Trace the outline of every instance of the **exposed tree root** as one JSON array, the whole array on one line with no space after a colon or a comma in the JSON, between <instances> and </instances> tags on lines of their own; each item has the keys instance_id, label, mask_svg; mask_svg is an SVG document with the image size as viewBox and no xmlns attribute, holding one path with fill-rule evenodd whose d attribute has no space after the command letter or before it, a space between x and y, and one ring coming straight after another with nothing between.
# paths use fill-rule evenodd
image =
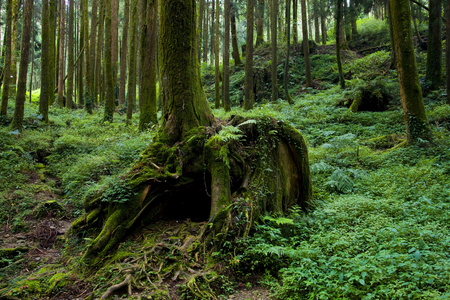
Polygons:
<instances>
[{"instance_id":1,"label":"exposed tree root","mask_svg":"<svg viewBox=\"0 0 450 300\"><path fill-rule=\"evenodd\" d=\"M122 288L127 287L128 289L128 295L131 296L131 276L132 275L128 274L123 282L120 283L112 286L104 293L100 299L106 299L111 296L114 292Z\"/></svg>"}]
</instances>

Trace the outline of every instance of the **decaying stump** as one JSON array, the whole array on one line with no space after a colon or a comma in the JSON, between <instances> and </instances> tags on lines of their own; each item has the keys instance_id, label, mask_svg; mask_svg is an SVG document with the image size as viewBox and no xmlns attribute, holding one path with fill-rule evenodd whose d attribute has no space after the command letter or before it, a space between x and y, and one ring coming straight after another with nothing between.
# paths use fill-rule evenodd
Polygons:
<instances>
[{"instance_id":1,"label":"decaying stump","mask_svg":"<svg viewBox=\"0 0 450 300\"><path fill-rule=\"evenodd\" d=\"M385 86L379 83L369 83L367 86L361 87L356 91L353 101L349 109L351 112L366 111L379 112L386 111L392 97L387 91Z\"/></svg>"},{"instance_id":2,"label":"decaying stump","mask_svg":"<svg viewBox=\"0 0 450 300\"><path fill-rule=\"evenodd\" d=\"M72 228L73 233L85 232L88 228L96 236L84 256L86 262L93 262L105 255L133 229L162 218L176 219L209 220L209 224L204 228L203 237L209 243L225 238L229 228L239 226L238 231L242 237L247 235L258 216L266 212L284 212L293 205L297 204L306 209L311 199L311 184L307 148L302 136L297 130L286 124L267 117L250 120L239 117L235 117L226 123L208 127L200 126L190 131L182 141L169 146L157 140L144 151L139 160L131 170L122 176L121 180L101 193L85 199L86 215L74 222ZM235 211L245 209L247 222L238 224L233 216Z\"/></svg>"}]
</instances>

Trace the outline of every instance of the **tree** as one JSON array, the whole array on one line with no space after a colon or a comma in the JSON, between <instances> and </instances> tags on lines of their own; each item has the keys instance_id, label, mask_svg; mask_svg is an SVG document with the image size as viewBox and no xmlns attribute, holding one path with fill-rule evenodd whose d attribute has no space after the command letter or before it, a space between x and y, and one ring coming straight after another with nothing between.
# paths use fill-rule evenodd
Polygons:
<instances>
[{"instance_id":1,"label":"tree","mask_svg":"<svg viewBox=\"0 0 450 300\"><path fill-rule=\"evenodd\" d=\"M50 96L53 92L50 72L51 72L50 44L51 44L50 36L49 15L49 4L48 0L42 0L42 11L41 15L42 25L42 32L41 37L42 43L41 66L41 86L39 106L39 112L42 117L42 119L46 124L49 121L48 116L48 107L51 100Z\"/></svg>"},{"instance_id":2,"label":"tree","mask_svg":"<svg viewBox=\"0 0 450 300\"><path fill-rule=\"evenodd\" d=\"M257 34L255 48L259 47L263 42L264 44L264 0L257 0L256 13L256 28Z\"/></svg>"},{"instance_id":3,"label":"tree","mask_svg":"<svg viewBox=\"0 0 450 300\"><path fill-rule=\"evenodd\" d=\"M430 89L434 90L438 89L442 82L442 35L441 31L442 15L442 4L441 0L429 0L429 36L427 46L427 59L426 78L430 83Z\"/></svg>"},{"instance_id":4,"label":"tree","mask_svg":"<svg viewBox=\"0 0 450 300\"><path fill-rule=\"evenodd\" d=\"M5 58L4 62L3 75L4 79L1 103L0 115L5 116L7 115L7 110L9 98L10 81L11 73L10 68L11 70L12 48L7 45L11 45L12 17L12 0L7 0L6 7L6 19L5 42Z\"/></svg>"},{"instance_id":5,"label":"tree","mask_svg":"<svg viewBox=\"0 0 450 300\"><path fill-rule=\"evenodd\" d=\"M343 15L342 7L343 5L343 0L337 0L336 3L336 28L335 32L336 40L336 53L338 68L339 76L339 80L341 89L345 89L345 81L343 73L341 55L342 45L341 41L342 37L341 31L342 32L341 28L343 23L342 21Z\"/></svg>"},{"instance_id":6,"label":"tree","mask_svg":"<svg viewBox=\"0 0 450 300\"><path fill-rule=\"evenodd\" d=\"M48 77L46 77L50 82L49 102L49 106L50 105L54 104L55 100L55 86L57 83L57 77L56 68L58 61L56 54L56 19L57 21L56 12L56 0L49 0L49 30L49 60L50 68Z\"/></svg>"},{"instance_id":7,"label":"tree","mask_svg":"<svg viewBox=\"0 0 450 300\"><path fill-rule=\"evenodd\" d=\"M225 111L231 111L230 92L230 78L229 61L230 53L229 49L230 43L230 12L231 0L225 0L224 20L224 24L225 28L224 31L223 64L223 105Z\"/></svg>"},{"instance_id":8,"label":"tree","mask_svg":"<svg viewBox=\"0 0 450 300\"><path fill-rule=\"evenodd\" d=\"M105 16L104 18L105 22L105 33L104 62L105 92L105 107L103 121L112 122L115 105L114 84L114 79L113 74L114 70L113 68L112 45L112 22L111 18L112 14L112 0L107 0L104 2Z\"/></svg>"},{"instance_id":9,"label":"tree","mask_svg":"<svg viewBox=\"0 0 450 300\"><path fill-rule=\"evenodd\" d=\"M99 92L100 88L100 84L104 78L101 77L102 63L102 52L104 25L104 18L105 12L104 5L104 1L100 1L99 12L99 22L97 35L96 58L95 68L94 87L94 102L97 106L99 104L98 97Z\"/></svg>"},{"instance_id":10,"label":"tree","mask_svg":"<svg viewBox=\"0 0 450 300\"><path fill-rule=\"evenodd\" d=\"M129 14L130 0L124 0L124 24L122 30L122 45L120 59L120 75L119 98L119 103L124 106L126 95L126 90L125 92L126 87L127 71L127 60L128 40Z\"/></svg>"},{"instance_id":11,"label":"tree","mask_svg":"<svg viewBox=\"0 0 450 300\"><path fill-rule=\"evenodd\" d=\"M254 100L255 96L254 93L253 70L253 35L254 13L254 0L247 0L247 36L245 68L245 81L244 92L245 96L244 101L244 109L249 110L253 108Z\"/></svg>"},{"instance_id":12,"label":"tree","mask_svg":"<svg viewBox=\"0 0 450 300\"><path fill-rule=\"evenodd\" d=\"M407 136L407 143L411 144L419 139L430 140L430 132L427 123L421 88L419 80L414 50L411 23L411 15L410 6L408 0L390 0L390 7L393 25L394 39L398 75L403 113Z\"/></svg>"},{"instance_id":13,"label":"tree","mask_svg":"<svg viewBox=\"0 0 450 300\"><path fill-rule=\"evenodd\" d=\"M88 71L90 73L89 76L90 81L89 88L89 95L91 111L95 105L96 101L96 92L97 90L95 86L96 66L97 60L95 56L97 51L96 46L96 39L97 25L98 21L97 20L98 0L92 0L91 20L91 24L89 42L89 65L90 67Z\"/></svg>"},{"instance_id":14,"label":"tree","mask_svg":"<svg viewBox=\"0 0 450 300\"><path fill-rule=\"evenodd\" d=\"M31 27L31 22L33 7L33 0L25 0L24 6L23 17L23 25L21 47L21 54L19 74L18 85L18 89L16 97L15 107L13 119L12 124L12 129L17 129L22 131L23 127L24 107L26 97L28 65L29 61L30 51Z\"/></svg>"},{"instance_id":15,"label":"tree","mask_svg":"<svg viewBox=\"0 0 450 300\"><path fill-rule=\"evenodd\" d=\"M139 0L131 0L131 13L130 17L131 23L130 27L129 56L128 88L127 114L127 123L131 124L132 120L132 116L133 110L136 105L136 85L137 67L136 62L137 54L138 16L138 6Z\"/></svg>"},{"instance_id":16,"label":"tree","mask_svg":"<svg viewBox=\"0 0 450 300\"><path fill-rule=\"evenodd\" d=\"M446 70L447 90L447 104L449 104L450 106L450 1L447 0L447 3L445 11L446 21Z\"/></svg>"},{"instance_id":17,"label":"tree","mask_svg":"<svg viewBox=\"0 0 450 300\"><path fill-rule=\"evenodd\" d=\"M306 2L305 0L301 0L302 14L302 25L303 43L302 41L304 59L305 61L305 73L306 87L310 87L312 83L311 71L310 62L310 56L308 28L307 26L308 22L307 21Z\"/></svg>"},{"instance_id":18,"label":"tree","mask_svg":"<svg viewBox=\"0 0 450 300\"><path fill-rule=\"evenodd\" d=\"M141 97L139 128L141 131L147 129L153 124L157 124L157 107L156 82L157 78L156 73L157 20L157 16L158 0L144 0L143 3L145 6L141 37L141 88Z\"/></svg>"},{"instance_id":19,"label":"tree","mask_svg":"<svg viewBox=\"0 0 450 300\"><path fill-rule=\"evenodd\" d=\"M286 29L287 27L287 34L286 43L287 41L286 50L286 57L284 69L283 79L285 94L286 99L290 105L294 103L290 95L288 88L289 65L290 59L290 32L291 28L290 19L290 0L286 0L286 8L287 24Z\"/></svg>"},{"instance_id":20,"label":"tree","mask_svg":"<svg viewBox=\"0 0 450 300\"><path fill-rule=\"evenodd\" d=\"M298 44L298 0L293 0L293 39L294 45L297 46Z\"/></svg>"},{"instance_id":21,"label":"tree","mask_svg":"<svg viewBox=\"0 0 450 300\"><path fill-rule=\"evenodd\" d=\"M231 4L231 24L230 22L231 27L232 47L233 51L232 52L233 58L235 62L235 66L242 64L239 52L237 37L236 23L237 7L236 3ZM253 23L251 27L253 28ZM247 10L249 9L247 6ZM249 26L248 24L247 22L247 26Z\"/></svg>"},{"instance_id":22,"label":"tree","mask_svg":"<svg viewBox=\"0 0 450 300\"><path fill-rule=\"evenodd\" d=\"M83 22L84 30L83 28L84 36L84 49L85 53L84 57L85 69L84 67L85 73L84 72L85 78L84 96L84 100L85 108L88 114L92 114L93 103L92 92L92 81L91 74L92 76L91 67L90 50L89 17L88 8L89 0L83 0L83 9L82 13L83 17Z\"/></svg>"},{"instance_id":23,"label":"tree","mask_svg":"<svg viewBox=\"0 0 450 300\"><path fill-rule=\"evenodd\" d=\"M214 52L215 62L215 107L217 110L220 106L220 81L219 50L219 40L220 42L219 33L219 25L220 11L219 0L216 0L216 6L215 13L216 11L215 26L215 44L214 48L215 54Z\"/></svg>"},{"instance_id":24,"label":"tree","mask_svg":"<svg viewBox=\"0 0 450 300\"><path fill-rule=\"evenodd\" d=\"M74 79L74 61L75 63L74 51L74 0L69 0L68 25L68 61L67 88L66 107L72 110L73 106L73 95L74 87L73 83Z\"/></svg>"},{"instance_id":25,"label":"tree","mask_svg":"<svg viewBox=\"0 0 450 300\"><path fill-rule=\"evenodd\" d=\"M86 263L97 263L133 228L152 221L158 216L177 218L189 217L209 220L200 236L208 247L220 242L220 236L225 237L229 229L235 225L231 217L233 206L232 190L236 189L237 199L247 199L245 206L249 211L248 225L242 234L248 234L253 222L265 211L284 212L295 203L306 208L311 196L311 185L306 144L298 131L282 122L275 122L269 117L256 120L247 120L237 117L230 121L222 134L213 132L219 127L213 126L214 119L202 87L197 51L196 10L194 0L162 0L161 7L159 42L163 96L163 109L162 124L154 140L129 172L103 194L87 198L85 202L88 217L81 217L72 224L71 232L76 233L88 229L96 234L87 249L83 258ZM222 137L229 136L231 128L237 129L245 138L232 137L228 142ZM254 186L258 186L258 192L252 192ZM210 192L205 191L206 186Z\"/></svg>"},{"instance_id":26,"label":"tree","mask_svg":"<svg viewBox=\"0 0 450 300\"><path fill-rule=\"evenodd\" d=\"M64 106L64 68L65 58L64 54L65 28L65 1L61 0L59 7L60 12L59 23L59 27L58 25L59 31L58 35L59 37L59 49L58 54L59 52L58 64L59 62L58 71L58 90L57 105Z\"/></svg>"},{"instance_id":27,"label":"tree","mask_svg":"<svg viewBox=\"0 0 450 300\"><path fill-rule=\"evenodd\" d=\"M272 89L272 101L278 100L278 91L277 68L277 27L278 5L278 0L271 0L272 2L270 21L271 23L271 33L272 43L271 47L272 63L271 69Z\"/></svg>"}]
</instances>

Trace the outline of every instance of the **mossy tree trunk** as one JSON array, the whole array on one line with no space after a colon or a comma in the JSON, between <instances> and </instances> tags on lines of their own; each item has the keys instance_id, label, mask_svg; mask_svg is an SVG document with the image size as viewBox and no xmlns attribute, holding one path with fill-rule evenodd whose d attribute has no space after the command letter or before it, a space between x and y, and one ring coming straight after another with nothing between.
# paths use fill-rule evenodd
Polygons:
<instances>
[{"instance_id":1,"label":"mossy tree trunk","mask_svg":"<svg viewBox=\"0 0 450 300\"><path fill-rule=\"evenodd\" d=\"M235 66L241 65L242 64L239 52L238 42L237 35L236 24L237 4L233 3L231 7L231 24L230 22L231 28L232 48L232 53L235 64ZM253 36L251 40L250 41L247 35L247 40L248 40L253 43ZM248 22L247 24L247 28L249 26ZM253 29L253 22L251 26ZM248 6L247 9L248 11Z\"/></svg>"},{"instance_id":2,"label":"mossy tree trunk","mask_svg":"<svg viewBox=\"0 0 450 300\"><path fill-rule=\"evenodd\" d=\"M0 115L5 116L7 115L7 110L9 98L10 79L11 69L11 62L12 50L11 46L12 16L12 0L7 0L6 9L6 19L5 42L5 55L3 73L4 80L3 84L2 99L1 104Z\"/></svg>"},{"instance_id":3,"label":"mossy tree trunk","mask_svg":"<svg viewBox=\"0 0 450 300\"><path fill-rule=\"evenodd\" d=\"M259 0L257 1L256 14L256 41L255 48L259 47L263 42L264 44L264 0Z\"/></svg>"},{"instance_id":4,"label":"mossy tree trunk","mask_svg":"<svg viewBox=\"0 0 450 300\"><path fill-rule=\"evenodd\" d=\"M141 92L140 107L139 130L145 130L158 122L157 117L157 106L156 83L157 79L156 74L156 60L157 26L157 14L158 0L144 0L143 3L145 6L141 36L141 51L142 55L141 66Z\"/></svg>"},{"instance_id":5,"label":"mossy tree trunk","mask_svg":"<svg viewBox=\"0 0 450 300\"><path fill-rule=\"evenodd\" d=\"M22 131L23 127L24 107L26 95L26 88L30 49L31 29L31 22L33 7L33 0L26 0L24 4L22 28L21 54L19 74L18 83L18 89L16 97L14 114L12 124L12 129L14 130L18 129L18 130Z\"/></svg>"},{"instance_id":6,"label":"mossy tree trunk","mask_svg":"<svg viewBox=\"0 0 450 300\"><path fill-rule=\"evenodd\" d=\"M442 28L442 4L441 0L429 0L429 36L427 46L427 59L426 78L430 83L430 89L434 90L438 89L442 82Z\"/></svg>"},{"instance_id":7,"label":"mossy tree trunk","mask_svg":"<svg viewBox=\"0 0 450 300\"><path fill-rule=\"evenodd\" d=\"M253 108L254 103L255 99L253 73L253 35L254 13L254 0L247 0L247 39L246 48L245 71L245 77L244 96L245 94L244 103L244 109L249 110Z\"/></svg>"},{"instance_id":8,"label":"mossy tree trunk","mask_svg":"<svg viewBox=\"0 0 450 300\"><path fill-rule=\"evenodd\" d=\"M135 108L136 102L136 87L137 65L136 67L137 50L138 20L138 4L139 0L131 0L130 21L131 21L129 30L130 30L129 60L128 83L128 90L127 113L127 123L131 125L132 119L133 109Z\"/></svg>"},{"instance_id":9,"label":"mossy tree trunk","mask_svg":"<svg viewBox=\"0 0 450 300\"><path fill-rule=\"evenodd\" d=\"M450 1L447 0L446 9L445 8L446 24L446 73L447 93L447 104L449 104L450 106Z\"/></svg>"},{"instance_id":10,"label":"mossy tree trunk","mask_svg":"<svg viewBox=\"0 0 450 300\"><path fill-rule=\"evenodd\" d=\"M41 87L39 105L39 112L42 117L42 120L47 124L49 120L48 117L48 108L50 99L50 95L53 91L51 89L52 85L49 79L50 65L51 62L49 48L51 42L49 32L49 5L48 0L42 0L41 20L42 26L41 42L42 40L41 49Z\"/></svg>"},{"instance_id":11,"label":"mossy tree trunk","mask_svg":"<svg viewBox=\"0 0 450 300\"><path fill-rule=\"evenodd\" d=\"M271 32L271 44L272 42L271 49L272 60L271 67L272 90L272 101L278 101L278 90L277 67L277 27L278 5L278 0L271 0L272 5L270 14Z\"/></svg>"},{"instance_id":12,"label":"mossy tree trunk","mask_svg":"<svg viewBox=\"0 0 450 300\"><path fill-rule=\"evenodd\" d=\"M104 6L105 8L105 41L104 66L105 88L106 91L105 96L105 107L103 121L113 122L113 115L115 106L113 70L112 45L112 23L111 19L112 3L111 5L112 0L105 0Z\"/></svg>"},{"instance_id":13,"label":"mossy tree trunk","mask_svg":"<svg viewBox=\"0 0 450 300\"><path fill-rule=\"evenodd\" d=\"M338 68L339 76L339 80L341 89L345 89L345 81L343 72L341 56L342 44L341 40L343 37L341 28L343 24L343 0L337 0L336 3L336 28L335 32L336 40L336 53Z\"/></svg>"},{"instance_id":14,"label":"mossy tree trunk","mask_svg":"<svg viewBox=\"0 0 450 300\"><path fill-rule=\"evenodd\" d=\"M393 26L395 50L396 54L397 70L399 81L400 93L407 136L407 142L412 143L420 139L430 140L430 132L428 128L427 121L418 74L413 44L411 24L411 14L409 0L391 0L390 4Z\"/></svg>"},{"instance_id":15,"label":"mossy tree trunk","mask_svg":"<svg viewBox=\"0 0 450 300\"><path fill-rule=\"evenodd\" d=\"M163 100L163 123L154 141L142 154L130 171L120 177L119 181L102 192L85 198L86 215L75 221L72 226L72 233L83 232L87 229L94 229L97 235L87 249L83 259L88 263L97 263L124 238L131 229L159 218L189 218L209 221L213 226L205 225L202 235L206 245L217 245L221 239L230 238L227 234L229 228L242 226L233 216L239 209L247 212L245 225L238 230L246 235L260 214L267 211L284 212L292 205L297 204L305 208L311 199L311 184L306 144L298 131L290 126L269 117L263 117L253 120L236 117L223 124L213 124L213 116L201 84L200 69L197 53L195 0L161 0L160 33L159 38Z\"/></svg>"}]
</instances>

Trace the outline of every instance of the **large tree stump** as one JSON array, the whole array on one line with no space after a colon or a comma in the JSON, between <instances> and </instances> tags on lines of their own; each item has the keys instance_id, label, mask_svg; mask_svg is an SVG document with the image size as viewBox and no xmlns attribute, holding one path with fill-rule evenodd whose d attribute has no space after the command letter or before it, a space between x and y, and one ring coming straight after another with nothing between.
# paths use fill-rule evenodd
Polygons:
<instances>
[{"instance_id":1,"label":"large tree stump","mask_svg":"<svg viewBox=\"0 0 450 300\"><path fill-rule=\"evenodd\" d=\"M285 212L290 207L297 204L306 209L311 199L311 184L307 148L301 134L291 126L268 117L251 120L235 117L227 123L210 127L201 126L190 131L182 141L170 146L157 140L144 151L139 160L131 170L122 176L120 181L99 194L85 198L86 215L74 222L72 228L73 233L84 232L89 228L95 237L84 256L86 262L94 262L101 258L114 248L132 229L162 218L176 219L209 220L202 235L209 245L225 237L230 228L237 227L240 236L247 235L253 223L264 212ZM233 217L237 211L245 209L246 222L239 222Z\"/></svg>"}]
</instances>

